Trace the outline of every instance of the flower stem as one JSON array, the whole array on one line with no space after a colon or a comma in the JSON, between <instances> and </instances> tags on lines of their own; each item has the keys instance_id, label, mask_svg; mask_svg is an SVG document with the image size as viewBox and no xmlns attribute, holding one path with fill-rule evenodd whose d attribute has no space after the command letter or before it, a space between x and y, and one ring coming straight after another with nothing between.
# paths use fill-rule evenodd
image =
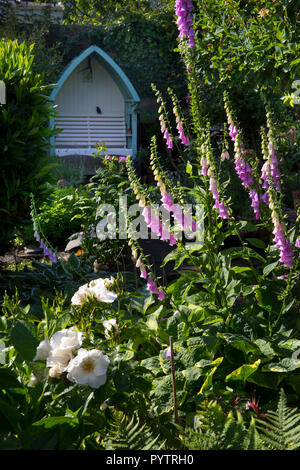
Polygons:
<instances>
[{"instance_id":1,"label":"flower stem","mask_svg":"<svg viewBox=\"0 0 300 470\"><path fill-rule=\"evenodd\" d=\"M178 413L178 409L176 391L175 371L174 360L173 340L173 338L174 337L170 336L170 342L171 362L171 368L172 388L173 394L174 414L174 420L176 424L179 424Z\"/></svg>"}]
</instances>

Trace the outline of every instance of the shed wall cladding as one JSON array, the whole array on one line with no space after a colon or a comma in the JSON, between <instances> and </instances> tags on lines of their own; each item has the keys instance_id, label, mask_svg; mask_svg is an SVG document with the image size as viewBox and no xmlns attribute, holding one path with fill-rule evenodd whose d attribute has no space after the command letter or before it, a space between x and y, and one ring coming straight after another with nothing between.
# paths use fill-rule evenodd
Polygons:
<instances>
[{"instance_id":1,"label":"shed wall cladding","mask_svg":"<svg viewBox=\"0 0 300 470\"><path fill-rule=\"evenodd\" d=\"M91 74L89 68L89 61L87 57L83 62L79 64L67 79L58 93L55 102L58 106L58 110L60 114L73 114L80 115L84 114L91 115L97 115L96 106L99 106L103 114L119 114L124 115L124 99L117 85L107 71L100 65L96 59L90 58Z\"/></svg>"},{"instance_id":2,"label":"shed wall cladding","mask_svg":"<svg viewBox=\"0 0 300 470\"><path fill-rule=\"evenodd\" d=\"M59 116L55 119L57 127L63 129L61 133L55 139L57 148L95 148L97 141L105 142L107 147L122 148L126 147L125 110L125 103L124 98L118 86L110 75L94 57L88 57L77 66L66 80L56 96L55 102ZM96 111L97 106L101 111L101 115Z\"/></svg>"}]
</instances>

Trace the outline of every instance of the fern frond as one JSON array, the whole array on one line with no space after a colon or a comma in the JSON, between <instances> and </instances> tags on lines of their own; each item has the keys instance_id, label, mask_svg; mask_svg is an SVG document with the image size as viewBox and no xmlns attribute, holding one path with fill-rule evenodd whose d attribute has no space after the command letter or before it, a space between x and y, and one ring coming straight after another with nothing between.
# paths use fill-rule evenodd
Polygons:
<instances>
[{"instance_id":1,"label":"fern frond","mask_svg":"<svg viewBox=\"0 0 300 470\"><path fill-rule=\"evenodd\" d=\"M256 419L257 427L261 433L261 437L270 450L295 450L300 449L300 412L295 408L289 408L287 405L287 400L283 389L281 389L278 403L276 411L267 411L265 420Z\"/></svg>"},{"instance_id":2,"label":"fern frond","mask_svg":"<svg viewBox=\"0 0 300 470\"><path fill-rule=\"evenodd\" d=\"M108 435L104 438L103 443L105 449L110 450L126 449L147 450L162 449L164 444L159 444L160 435L154 436L152 430L145 424L141 424L139 418L135 413L131 418L120 412L115 412L111 424L111 428Z\"/></svg>"},{"instance_id":3,"label":"fern frond","mask_svg":"<svg viewBox=\"0 0 300 470\"><path fill-rule=\"evenodd\" d=\"M192 450L258 450L262 449L262 444L260 440L259 435L255 427L255 422L252 420L248 428L245 423L242 416L237 410L236 416L231 412L227 415L223 412L218 404L212 403L201 415L201 424L199 429L195 430L190 428L182 429L179 436L185 448Z\"/></svg>"}]
</instances>

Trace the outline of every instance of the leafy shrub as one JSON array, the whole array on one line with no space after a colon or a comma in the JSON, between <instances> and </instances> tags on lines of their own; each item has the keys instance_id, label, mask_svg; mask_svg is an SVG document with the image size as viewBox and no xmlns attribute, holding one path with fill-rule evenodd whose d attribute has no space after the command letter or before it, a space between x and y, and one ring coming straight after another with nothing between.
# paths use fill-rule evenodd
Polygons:
<instances>
[{"instance_id":1,"label":"leafy shrub","mask_svg":"<svg viewBox=\"0 0 300 470\"><path fill-rule=\"evenodd\" d=\"M42 232L52 245L64 244L71 235L80 231L85 226L87 218L90 214L93 206L93 203L84 187L75 188L72 186L66 186L61 188L55 187L52 193L42 202L37 210L38 221Z\"/></svg>"},{"instance_id":2,"label":"leafy shrub","mask_svg":"<svg viewBox=\"0 0 300 470\"><path fill-rule=\"evenodd\" d=\"M0 187L1 215L0 244L2 253L6 249L16 226L29 216L30 210L29 196L31 192L35 194L40 194L46 189L45 184L49 177L49 172L53 168L55 160L49 157L49 150L50 146L49 139L53 133L49 126L49 120L52 115L51 105L45 93L48 88L43 85L43 76L33 72L32 66L34 58L32 51L33 45L29 46L24 43L19 44L18 41L0 40L0 80L4 80L6 87L6 105L0 106L0 143L2 155L1 162L1 182Z\"/></svg>"},{"instance_id":3,"label":"leafy shrub","mask_svg":"<svg viewBox=\"0 0 300 470\"><path fill-rule=\"evenodd\" d=\"M213 121L219 121L222 117L222 94L225 89L229 89L239 117L248 133L257 130L263 121L264 113L264 96L276 107L276 113L280 115L282 120L286 119L286 112L281 105L281 99L285 93L291 93L293 80L297 80L299 73L299 62L296 58L299 54L299 42L297 38L297 22L300 18L296 0L288 0L280 2L268 0L262 3L253 1L246 2L242 0L209 0L204 3L199 1L195 10L195 21L194 26L197 37L197 45L195 51L194 58L198 76L199 92L203 101L202 105Z\"/></svg>"}]
</instances>

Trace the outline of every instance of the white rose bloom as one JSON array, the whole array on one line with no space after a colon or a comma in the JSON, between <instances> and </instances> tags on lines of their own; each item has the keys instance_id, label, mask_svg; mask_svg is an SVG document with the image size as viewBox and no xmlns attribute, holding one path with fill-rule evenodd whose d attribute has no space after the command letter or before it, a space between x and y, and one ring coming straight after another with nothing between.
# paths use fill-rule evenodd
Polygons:
<instances>
[{"instance_id":1,"label":"white rose bloom","mask_svg":"<svg viewBox=\"0 0 300 470\"><path fill-rule=\"evenodd\" d=\"M63 351L63 350L72 352L76 349L80 348L82 341L83 333L77 330L75 326L69 328L61 330L57 332L51 337L50 342L51 350L59 349Z\"/></svg>"},{"instance_id":2,"label":"white rose bloom","mask_svg":"<svg viewBox=\"0 0 300 470\"><path fill-rule=\"evenodd\" d=\"M29 381L27 385L29 386L27 387L34 387L39 381L37 377L33 374L32 374Z\"/></svg>"},{"instance_id":3,"label":"white rose bloom","mask_svg":"<svg viewBox=\"0 0 300 470\"><path fill-rule=\"evenodd\" d=\"M109 338L112 332L111 330L115 330L117 333L118 329L117 323L115 319L109 319L111 320L107 320L103 321L103 325L105 329L105 336Z\"/></svg>"},{"instance_id":4,"label":"white rose bloom","mask_svg":"<svg viewBox=\"0 0 300 470\"><path fill-rule=\"evenodd\" d=\"M58 349L51 350L46 363L47 367L48 367L52 368L58 366L61 371L61 373L66 370L67 367L70 361L73 357L72 351L64 350L60 349L56 348Z\"/></svg>"},{"instance_id":5,"label":"white rose bloom","mask_svg":"<svg viewBox=\"0 0 300 470\"><path fill-rule=\"evenodd\" d=\"M59 364L54 364L49 370L49 376L53 378L59 378L64 371Z\"/></svg>"},{"instance_id":6,"label":"white rose bloom","mask_svg":"<svg viewBox=\"0 0 300 470\"><path fill-rule=\"evenodd\" d=\"M50 345L51 349L47 359L47 367L53 367L57 365L60 367L61 371L64 371L68 365L69 361L72 359L74 351L80 348L82 343L82 339L83 333L77 330L75 326L70 328L61 330L57 332L51 337L50 341Z\"/></svg>"},{"instance_id":7,"label":"white rose bloom","mask_svg":"<svg viewBox=\"0 0 300 470\"><path fill-rule=\"evenodd\" d=\"M93 280L88 284L85 284L79 288L77 292L73 296L71 300L71 304L81 306L87 301L89 296L93 297L101 302L108 303L112 303L117 297L116 293L107 289L114 283L115 280L112 276L110 279L106 278L107 279L100 278Z\"/></svg>"},{"instance_id":8,"label":"white rose bloom","mask_svg":"<svg viewBox=\"0 0 300 470\"><path fill-rule=\"evenodd\" d=\"M44 339L46 340L41 341L38 347L37 346L36 354L33 360L34 361L45 361L47 358L50 352L51 348L50 343L48 339Z\"/></svg>"},{"instance_id":9,"label":"white rose bloom","mask_svg":"<svg viewBox=\"0 0 300 470\"><path fill-rule=\"evenodd\" d=\"M80 306L82 305L86 302L88 298L91 294L88 284L85 284L81 286L80 287L76 293L73 296L71 300L71 304Z\"/></svg>"},{"instance_id":10,"label":"white rose bloom","mask_svg":"<svg viewBox=\"0 0 300 470\"><path fill-rule=\"evenodd\" d=\"M104 279L100 278L90 282L89 287L92 294L98 301L106 303L112 303L117 298L117 294L114 292L107 289L106 285L110 286L114 281L110 279Z\"/></svg>"},{"instance_id":11,"label":"white rose bloom","mask_svg":"<svg viewBox=\"0 0 300 470\"><path fill-rule=\"evenodd\" d=\"M77 356L71 360L67 368L67 379L80 385L88 385L93 388L98 388L106 382L106 375L109 362L109 358L100 351L96 349L88 350L81 348L78 352Z\"/></svg>"}]
</instances>

